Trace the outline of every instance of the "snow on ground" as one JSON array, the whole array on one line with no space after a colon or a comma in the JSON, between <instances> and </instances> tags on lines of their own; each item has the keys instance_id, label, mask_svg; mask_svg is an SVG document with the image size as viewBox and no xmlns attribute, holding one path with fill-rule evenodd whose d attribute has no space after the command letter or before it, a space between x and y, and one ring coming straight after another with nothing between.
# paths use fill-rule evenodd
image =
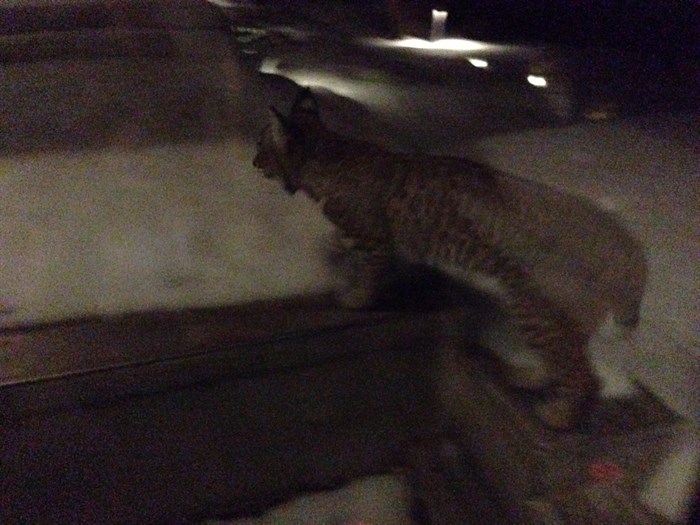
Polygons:
<instances>
[{"instance_id":1,"label":"snow on ground","mask_svg":"<svg viewBox=\"0 0 700 525\"><path fill-rule=\"evenodd\" d=\"M153 146L137 150L112 149L0 159L0 191L5 197L2 210L3 254L0 269L4 307L13 311L3 319L6 325L129 311L236 303L326 290L330 279L321 258L321 245L330 227L318 209L300 195L292 199L250 167L252 143L230 142Z\"/></svg>"},{"instance_id":2,"label":"snow on ground","mask_svg":"<svg viewBox=\"0 0 700 525\"><path fill-rule=\"evenodd\" d=\"M411 519L411 505L408 483L400 476L383 475L357 480L337 490L304 495L270 510L260 517L229 521L207 521L201 525L296 525L302 523L308 525L410 525L415 522Z\"/></svg>"}]
</instances>

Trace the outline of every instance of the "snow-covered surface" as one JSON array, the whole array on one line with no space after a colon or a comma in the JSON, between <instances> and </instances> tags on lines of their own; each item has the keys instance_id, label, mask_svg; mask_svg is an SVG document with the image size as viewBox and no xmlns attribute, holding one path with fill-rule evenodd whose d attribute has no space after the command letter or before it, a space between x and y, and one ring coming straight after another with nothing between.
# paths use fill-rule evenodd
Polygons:
<instances>
[{"instance_id":1,"label":"snow-covered surface","mask_svg":"<svg viewBox=\"0 0 700 525\"><path fill-rule=\"evenodd\" d=\"M688 504L692 499L697 488L700 459L700 431L696 426L688 425L683 431L679 432L663 456L662 460L653 475L643 488L640 497L643 502L661 514L674 521L687 523Z\"/></svg>"},{"instance_id":2,"label":"snow-covered surface","mask_svg":"<svg viewBox=\"0 0 700 525\"><path fill-rule=\"evenodd\" d=\"M300 524L309 525L410 525L414 523L410 517L411 504L409 490L404 479L398 476L384 475L357 480L337 490L304 495L271 510L259 517L229 521L208 521L201 525L296 525Z\"/></svg>"},{"instance_id":3,"label":"snow-covered surface","mask_svg":"<svg viewBox=\"0 0 700 525\"><path fill-rule=\"evenodd\" d=\"M89 315L152 309L234 303L319 291L328 288L328 273L321 259L321 244L330 227L316 207L300 196L291 199L249 167L253 143L231 141L218 143L153 146L137 150L119 149L35 155L0 159L0 191L4 196L2 208L2 264L0 268L3 307L12 310L2 318L5 325L32 323Z\"/></svg>"}]
</instances>

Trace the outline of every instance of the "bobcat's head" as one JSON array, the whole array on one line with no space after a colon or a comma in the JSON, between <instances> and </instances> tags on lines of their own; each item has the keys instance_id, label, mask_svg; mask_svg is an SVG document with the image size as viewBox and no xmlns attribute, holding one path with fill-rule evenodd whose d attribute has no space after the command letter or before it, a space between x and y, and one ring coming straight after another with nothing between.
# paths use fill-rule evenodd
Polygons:
<instances>
[{"instance_id":1,"label":"bobcat's head","mask_svg":"<svg viewBox=\"0 0 700 525\"><path fill-rule=\"evenodd\" d=\"M270 108L269 121L262 133L257 145L257 153L253 161L253 165L262 171L265 177L280 180L287 192L293 194L300 189L300 169L313 153L321 125L318 109L318 104L307 87L298 94L293 104L289 115L285 116L274 107Z\"/></svg>"}]
</instances>

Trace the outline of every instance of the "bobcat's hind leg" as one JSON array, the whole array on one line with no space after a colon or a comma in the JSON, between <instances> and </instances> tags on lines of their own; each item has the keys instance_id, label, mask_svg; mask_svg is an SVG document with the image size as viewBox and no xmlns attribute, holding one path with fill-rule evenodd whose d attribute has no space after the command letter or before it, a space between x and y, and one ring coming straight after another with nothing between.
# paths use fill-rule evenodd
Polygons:
<instances>
[{"instance_id":1,"label":"bobcat's hind leg","mask_svg":"<svg viewBox=\"0 0 700 525\"><path fill-rule=\"evenodd\" d=\"M345 238L343 242L346 247L345 283L336 291L336 299L341 306L351 309L360 309L369 308L375 305L384 282L387 270L391 263L391 258L388 252L381 245L367 245L360 242Z\"/></svg>"},{"instance_id":2,"label":"bobcat's hind leg","mask_svg":"<svg viewBox=\"0 0 700 525\"><path fill-rule=\"evenodd\" d=\"M529 345L538 350L546 362L552 382L546 391L545 398L535 409L536 416L548 427L559 430L570 429L587 418L598 394L599 384L589 362L586 351L589 337L579 325L547 301L534 295L521 295L515 297L511 305L512 310Z\"/></svg>"}]
</instances>

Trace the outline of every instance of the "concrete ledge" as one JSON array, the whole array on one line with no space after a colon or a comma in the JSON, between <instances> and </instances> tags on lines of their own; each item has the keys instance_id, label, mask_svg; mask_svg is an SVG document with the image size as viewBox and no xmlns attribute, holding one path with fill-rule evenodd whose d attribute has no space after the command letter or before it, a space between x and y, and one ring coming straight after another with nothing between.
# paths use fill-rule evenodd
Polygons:
<instances>
[{"instance_id":1,"label":"concrete ledge","mask_svg":"<svg viewBox=\"0 0 700 525\"><path fill-rule=\"evenodd\" d=\"M337 309L326 296L270 301L216 308L129 314L103 318L91 318L3 331L0 335L0 412L4 419L18 417L23 413L48 410L101 399L168 388L233 374L246 376L276 369L303 366L363 353L365 349L390 341L401 346L412 345L414 340L422 340L421 332L411 328L413 323L422 326L430 337L431 316L393 312L354 312ZM353 345L343 341L344 334L354 334L361 339ZM310 341L311 347L304 347L305 341ZM321 347L312 345L326 341Z\"/></svg>"},{"instance_id":2,"label":"concrete ledge","mask_svg":"<svg viewBox=\"0 0 700 525\"><path fill-rule=\"evenodd\" d=\"M262 303L246 307L131 316L120 319L95 319L36 328L4 340L19 361L32 358L22 340L30 347L38 365L49 369L62 362L63 371L47 377L33 372L20 381L0 387L1 483L3 523L57 524L192 523L205 518L253 514L304 491L332 487L359 476L383 472L405 465L405 452L413 442L428 440L436 427L431 343L434 339L435 313L360 314L337 311L318 299ZM80 365L80 361L93 361L91 370Z\"/></svg>"}]
</instances>

